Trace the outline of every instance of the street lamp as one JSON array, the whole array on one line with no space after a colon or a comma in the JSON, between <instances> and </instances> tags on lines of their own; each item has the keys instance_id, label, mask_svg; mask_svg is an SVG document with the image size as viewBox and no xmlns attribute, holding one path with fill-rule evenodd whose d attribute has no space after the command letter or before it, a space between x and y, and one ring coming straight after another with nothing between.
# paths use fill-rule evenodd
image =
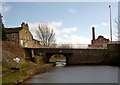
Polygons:
<instances>
[{"instance_id":1,"label":"street lamp","mask_svg":"<svg viewBox=\"0 0 120 85\"><path fill-rule=\"evenodd\" d=\"M111 16L111 5L109 5L110 11L110 39L112 43L112 27Z\"/></svg>"}]
</instances>

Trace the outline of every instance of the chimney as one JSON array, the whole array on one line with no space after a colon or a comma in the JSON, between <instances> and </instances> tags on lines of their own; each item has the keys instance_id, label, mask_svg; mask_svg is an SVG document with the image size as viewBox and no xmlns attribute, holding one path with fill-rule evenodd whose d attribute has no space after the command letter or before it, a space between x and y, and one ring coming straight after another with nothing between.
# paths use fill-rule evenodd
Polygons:
<instances>
[{"instance_id":1,"label":"chimney","mask_svg":"<svg viewBox=\"0 0 120 85\"><path fill-rule=\"evenodd\" d=\"M95 29L96 28L92 27L92 37L93 39L91 40L95 40Z\"/></svg>"},{"instance_id":2,"label":"chimney","mask_svg":"<svg viewBox=\"0 0 120 85\"><path fill-rule=\"evenodd\" d=\"M23 22L22 21L21 27L24 28L25 27L25 23Z\"/></svg>"}]
</instances>

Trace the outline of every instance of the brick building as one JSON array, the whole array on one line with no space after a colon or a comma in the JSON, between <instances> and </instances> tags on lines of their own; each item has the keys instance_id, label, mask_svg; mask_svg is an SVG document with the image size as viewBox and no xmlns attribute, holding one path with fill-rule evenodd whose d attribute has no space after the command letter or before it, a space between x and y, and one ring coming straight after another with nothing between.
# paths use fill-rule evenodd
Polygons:
<instances>
[{"instance_id":1,"label":"brick building","mask_svg":"<svg viewBox=\"0 0 120 85\"><path fill-rule=\"evenodd\" d=\"M11 28L6 28L5 31L6 29L6 34L8 41L9 41L13 43L21 45L23 47L39 47L40 45L39 41L38 41L34 39L33 38L33 37L30 31L29 32L29 28L28 24L25 24L24 21L21 25L21 27Z\"/></svg>"},{"instance_id":2,"label":"brick building","mask_svg":"<svg viewBox=\"0 0 120 85\"><path fill-rule=\"evenodd\" d=\"M92 28L92 36L91 45L90 45L87 47L94 48L107 48L107 44L110 42L109 39L103 38L105 37L101 35L97 37L99 38L95 39L95 30L93 26Z\"/></svg>"}]
</instances>

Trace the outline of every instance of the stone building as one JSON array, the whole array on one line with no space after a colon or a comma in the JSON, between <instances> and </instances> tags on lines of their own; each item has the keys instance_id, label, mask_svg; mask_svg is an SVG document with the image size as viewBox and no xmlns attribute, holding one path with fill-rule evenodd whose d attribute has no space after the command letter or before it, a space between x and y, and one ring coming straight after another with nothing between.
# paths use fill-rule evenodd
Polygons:
<instances>
[{"instance_id":1,"label":"stone building","mask_svg":"<svg viewBox=\"0 0 120 85\"><path fill-rule=\"evenodd\" d=\"M109 39L103 38L105 37L101 35L97 37L99 38L95 39L95 30L93 26L92 31L92 36L91 45L90 45L87 47L94 48L107 48L107 44L110 42Z\"/></svg>"},{"instance_id":2,"label":"stone building","mask_svg":"<svg viewBox=\"0 0 120 85\"><path fill-rule=\"evenodd\" d=\"M40 45L39 41L38 41L34 39L33 38L33 37L30 31L29 32L29 28L28 24L25 24L24 21L21 25L21 27L11 28L6 28L6 33L8 41L12 42L12 43L21 45L23 47L32 47L30 48L35 47L39 47Z\"/></svg>"}]
</instances>

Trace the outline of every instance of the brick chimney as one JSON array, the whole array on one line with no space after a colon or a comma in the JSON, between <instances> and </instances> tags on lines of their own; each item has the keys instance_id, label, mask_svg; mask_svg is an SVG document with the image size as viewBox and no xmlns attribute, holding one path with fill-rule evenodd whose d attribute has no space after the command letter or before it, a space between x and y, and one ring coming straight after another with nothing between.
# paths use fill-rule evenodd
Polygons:
<instances>
[{"instance_id":1,"label":"brick chimney","mask_svg":"<svg viewBox=\"0 0 120 85\"><path fill-rule=\"evenodd\" d=\"M94 44L95 36L95 29L96 28L92 27L92 41L91 39L92 46Z\"/></svg>"},{"instance_id":2,"label":"brick chimney","mask_svg":"<svg viewBox=\"0 0 120 85\"><path fill-rule=\"evenodd\" d=\"M95 29L96 28L92 27L92 40L95 40Z\"/></svg>"},{"instance_id":3,"label":"brick chimney","mask_svg":"<svg viewBox=\"0 0 120 85\"><path fill-rule=\"evenodd\" d=\"M23 22L22 21L21 27L24 28L25 27L25 23Z\"/></svg>"}]
</instances>

